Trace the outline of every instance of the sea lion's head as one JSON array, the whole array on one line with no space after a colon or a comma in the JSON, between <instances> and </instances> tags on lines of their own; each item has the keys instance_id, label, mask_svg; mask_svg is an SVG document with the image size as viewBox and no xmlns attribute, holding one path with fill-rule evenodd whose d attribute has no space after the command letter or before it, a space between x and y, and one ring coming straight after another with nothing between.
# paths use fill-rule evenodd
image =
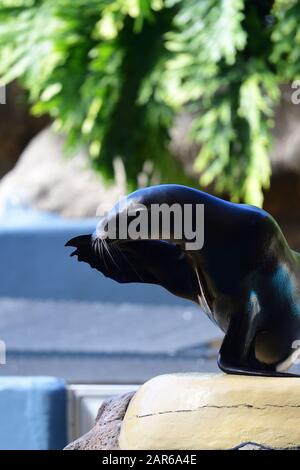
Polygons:
<instances>
[{"instance_id":1,"label":"sea lion's head","mask_svg":"<svg viewBox=\"0 0 300 470\"><path fill-rule=\"evenodd\" d=\"M141 189L124 198L120 201L100 219L96 230L93 235L85 235L71 239L65 246L72 246L76 248L71 256L77 255L79 261L85 262L105 275L119 282L137 282L158 284L167 289L174 294L186 298L197 301L197 280L194 267L187 252L194 247L193 237L199 245L197 234L203 237L201 230L197 230L195 223L197 219L197 203L196 192L192 189L177 185L162 185Z\"/></svg>"},{"instance_id":2,"label":"sea lion's head","mask_svg":"<svg viewBox=\"0 0 300 470\"><path fill-rule=\"evenodd\" d=\"M173 243L186 250L199 249L203 246L204 215L203 208L197 198L197 192L193 189L178 185L158 185L137 190L121 200L107 213L101 219L94 235L95 239L104 240L110 244L141 240L158 240Z\"/></svg>"}]
</instances>

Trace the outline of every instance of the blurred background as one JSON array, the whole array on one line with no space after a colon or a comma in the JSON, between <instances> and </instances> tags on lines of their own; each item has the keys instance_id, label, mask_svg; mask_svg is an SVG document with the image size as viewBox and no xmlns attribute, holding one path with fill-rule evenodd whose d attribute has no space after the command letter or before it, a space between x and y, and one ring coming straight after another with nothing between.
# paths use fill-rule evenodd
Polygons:
<instances>
[{"instance_id":1,"label":"blurred background","mask_svg":"<svg viewBox=\"0 0 300 470\"><path fill-rule=\"evenodd\" d=\"M73 236L93 232L97 223L96 212L100 204L112 205L120 197L138 187L169 182L185 184L206 190L224 198L264 207L278 220L291 246L300 250L300 83L300 1L295 0L91 0L0 0L0 273L0 338L3 351L0 367L0 412L4 418L0 427L0 448L59 448L91 427L99 405L106 396L128 390L157 374L180 371L217 371L216 360L222 334L196 306L176 298L156 286L118 284L70 258L64 243Z\"/></svg>"}]
</instances>

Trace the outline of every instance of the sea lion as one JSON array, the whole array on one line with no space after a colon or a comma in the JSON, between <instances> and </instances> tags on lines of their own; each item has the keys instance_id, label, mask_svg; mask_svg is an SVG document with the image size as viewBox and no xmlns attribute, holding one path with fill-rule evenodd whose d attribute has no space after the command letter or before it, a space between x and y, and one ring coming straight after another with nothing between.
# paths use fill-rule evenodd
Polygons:
<instances>
[{"instance_id":1,"label":"sea lion","mask_svg":"<svg viewBox=\"0 0 300 470\"><path fill-rule=\"evenodd\" d=\"M219 354L218 365L225 373L272 376L295 376L286 372L298 352L295 346L300 338L300 255L291 250L278 224L266 211L249 205L232 203L198 190L174 184L155 186L141 189L129 195L114 207L102 220L98 232L73 238L65 244L77 248L70 256L77 255L79 261L84 261L108 277L122 283L133 282L158 284L173 294L196 302L223 331L225 335ZM102 229L110 223L118 220L127 209L142 205L149 216L152 206L163 203L169 205L178 204L183 208L187 205L204 207L204 245L198 250L187 249L186 238L175 239L172 226L168 237L161 231L155 235L154 239L104 238ZM193 225L195 221L195 210L193 210Z\"/></svg>"}]
</instances>

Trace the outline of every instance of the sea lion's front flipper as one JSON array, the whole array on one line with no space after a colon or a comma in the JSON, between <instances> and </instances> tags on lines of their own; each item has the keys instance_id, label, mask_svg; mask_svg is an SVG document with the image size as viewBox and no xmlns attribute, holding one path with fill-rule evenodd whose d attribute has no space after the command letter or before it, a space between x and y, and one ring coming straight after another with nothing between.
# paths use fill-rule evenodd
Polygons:
<instances>
[{"instance_id":1,"label":"sea lion's front flipper","mask_svg":"<svg viewBox=\"0 0 300 470\"><path fill-rule=\"evenodd\" d=\"M224 372L229 374L262 376L279 377L299 377L299 375L286 372L280 372L276 370L276 363L272 364L267 364L262 362L256 357L255 350L255 342L258 336L257 329L257 322L255 317L251 318L246 313L242 314L238 313L233 316L231 323L225 336L219 353L218 362L219 368Z\"/></svg>"},{"instance_id":2,"label":"sea lion's front flipper","mask_svg":"<svg viewBox=\"0 0 300 470\"><path fill-rule=\"evenodd\" d=\"M156 240L138 241L128 241L122 249L132 265L134 265L137 273L142 273L132 282L144 282L156 284L166 289L174 295L193 301L197 303L198 282L195 271L185 253L180 247L172 243Z\"/></svg>"},{"instance_id":3,"label":"sea lion's front flipper","mask_svg":"<svg viewBox=\"0 0 300 470\"><path fill-rule=\"evenodd\" d=\"M275 369L274 366L270 366L266 364L255 362L254 365L251 360L243 362L239 363L241 364L228 362L225 354L220 352L218 360L218 365L220 369L224 372L228 374L239 375L262 376L273 377L300 377L300 375L287 372L280 372Z\"/></svg>"},{"instance_id":4,"label":"sea lion's front flipper","mask_svg":"<svg viewBox=\"0 0 300 470\"><path fill-rule=\"evenodd\" d=\"M240 310L232 314L231 320L227 331L223 340L219 355L218 362L219 367L225 372L230 373L243 373L242 371L248 368L253 369L257 366L255 359L254 348L254 341L256 333L257 322L255 317L251 318L248 313L241 308Z\"/></svg>"},{"instance_id":5,"label":"sea lion's front flipper","mask_svg":"<svg viewBox=\"0 0 300 470\"><path fill-rule=\"evenodd\" d=\"M145 241L140 240L112 244L109 249L112 256L115 260L116 264L111 263L111 269L108 276L119 282L124 283L132 282L156 284L166 289L173 294L197 302L197 278L184 252L177 246L168 242L152 240Z\"/></svg>"},{"instance_id":6,"label":"sea lion's front flipper","mask_svg":"<svg viewBox=\"0 0 300 470\"><path fill-rule=\"evenodd\" d=\"M257 333L257 317L251 317L247 311L242 310L233 314L228 330L225 336L219 353L218 364L221 370L229 374L246 375L268 375L273 376L276 372L276 367L273 365L264 364L257 359L255 353L255 340Z\"/></svg>"},{"instance_id":7,"label":"sea lion's front flipper","mask_svg":"<svg viewBox=\"0 0 300 470\"><path fill-rule=\"evenodd\" d=\"M191 266L185 254L179 247L174 244L157 240L147 240L125 241L112 243L99 239L94 239L89 235L77 237L69 241L65 246L71 246L77 248L70 256L76 255L79 261L83 261L106 276L120 283L147 283L160 285L175 295L197 302L197 280L195 271Z\"/></svg>"}]
</instances>

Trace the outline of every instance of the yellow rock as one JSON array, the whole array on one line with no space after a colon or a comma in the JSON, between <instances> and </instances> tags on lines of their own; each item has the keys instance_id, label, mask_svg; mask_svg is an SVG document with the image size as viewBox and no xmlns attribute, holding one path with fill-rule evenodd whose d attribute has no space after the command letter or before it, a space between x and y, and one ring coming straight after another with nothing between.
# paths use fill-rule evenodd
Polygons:
<instances>
[{"instance_id":1,"label":"yellow rock","mask_svg":"<svg viewBox=\"0 0 300 470\"><path fill-rule=\"evenodd\" d=\"M300 378L279 378L240 376L217 374L171 374L157 377L145 383L138 391L130 403L123 422L119 442L121 449L167 450L180 449L229 449L248 441L275 448L292 448L300 446Z\"/></svg>"}]
</instances>

